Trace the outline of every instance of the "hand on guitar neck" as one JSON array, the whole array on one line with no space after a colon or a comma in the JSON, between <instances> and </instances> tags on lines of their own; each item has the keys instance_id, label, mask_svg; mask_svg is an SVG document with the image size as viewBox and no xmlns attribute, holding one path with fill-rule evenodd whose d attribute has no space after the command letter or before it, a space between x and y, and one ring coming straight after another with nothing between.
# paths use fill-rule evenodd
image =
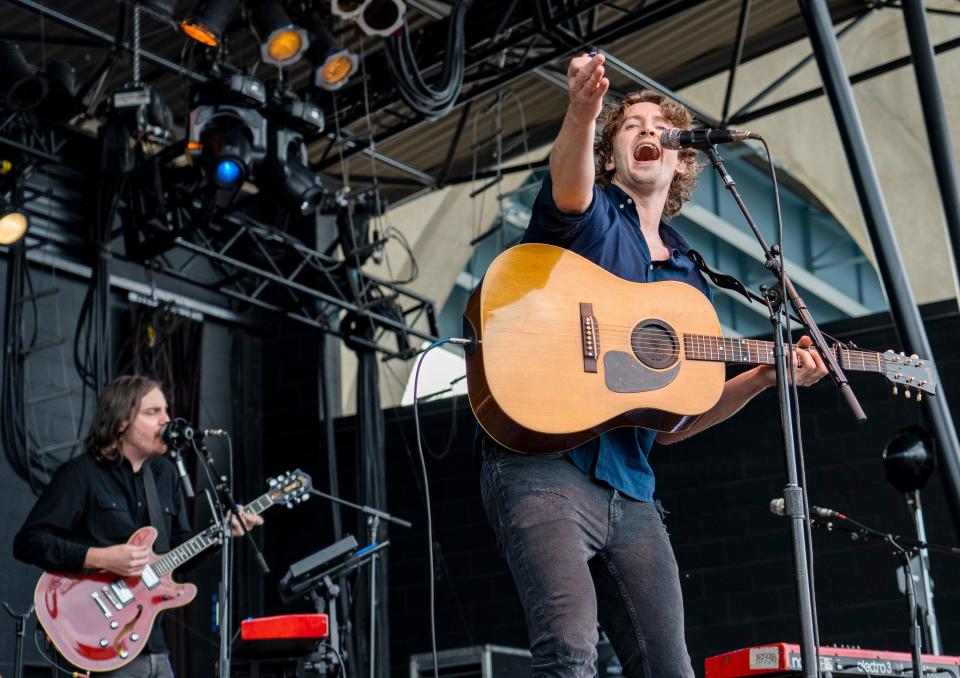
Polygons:
<instances>
[{"instance_id":1,"label":"hand on guitar neck","mask_svg":"<svg viewBox=\"0 0 960 678\"><path fill-rule=\"evenodd\" d=\"M244 526L247 531L252 530L255 526L264 524L264 519L262 516L243 509L243 507L238 507L238 511L242 517ZM231 514L230 519L232 528L231 532L234 537L243 537L243 530L238 522L235 514Z\"/></svg>"},{"instance_id":2,"label":"hand on guitar neck","mask_svg":"<svg viewBox=\"0 0 960 678\"><path fill-rule=\"evenodd\" d=\"M804 334L799 340L792 351L790 357L795 368L796 382L798 386L805 387L815 384L827 374L827 368L822 358L813 346L813 340ZM768 386L774 386L776 382L776 373L774 365L761 365L755 369ZM788 361L788 370L791 365Z\"/></svg>"}]
</instances>

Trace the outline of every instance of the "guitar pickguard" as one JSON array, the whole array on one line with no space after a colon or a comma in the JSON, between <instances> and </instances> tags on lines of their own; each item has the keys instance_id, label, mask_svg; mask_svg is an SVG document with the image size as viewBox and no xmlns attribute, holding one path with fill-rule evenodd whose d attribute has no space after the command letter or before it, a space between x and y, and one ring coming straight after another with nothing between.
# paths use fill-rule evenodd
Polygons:
<instances>
[{"instance_id":1,"label":"guitar pickguard","mask_svg":"<svg viewBox=\"0 0 960 678\"><path fill-rule=\"evenodd\" d=\"M654 391L664 387L673 382L679 373L680 367L679 362L669 369L665 370L653 370L640 363L633 354L617 351L609 351L603 355L605 374L605 382L608 389L618 393L633 393Z\"/></svg>"}]
</instances>

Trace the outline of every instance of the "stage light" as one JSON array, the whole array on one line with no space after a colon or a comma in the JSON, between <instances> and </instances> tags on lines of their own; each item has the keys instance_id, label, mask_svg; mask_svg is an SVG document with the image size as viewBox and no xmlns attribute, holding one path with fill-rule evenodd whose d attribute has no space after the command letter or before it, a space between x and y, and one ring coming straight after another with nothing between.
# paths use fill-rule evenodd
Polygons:
<instances>
[{"instance_id":1,"label":"stage light","mask_svg":"<svg viewBox=\"0 0 960 678\"><path fill-rule=\"evenodd\" d=\"M215 179L217 184L223 187L233 187L239 184L242 172L240 167L237 162L231 159L225 159L218 162L215 172Z\"/></svg>"},{"instance_id":2,"label":"stage light","mask_svg":"<svg viewBox=\"0 0 960 678\"><path fill-rule=\"evenodd\" d=\"M886 445L882 457L887 480L898 490L905 493L910 493L921 489L935 469L934 441L928 432L918 426L911 426L897 432Z\"/></svg>"},{"instance_id":3,"label":"stage light","mask_svg":"<svg viewBox=\"0 0 960 678\"><path fill-rule=\"evenodd\" d=\"M42 100L47 92L47 84L36 74L36 69L27 62L19 46L8 41L0 41L0 93L9 108L16 111L26 111L35 108Z\"/></svg>"},{"instance_id":4,"label":"stage light","mask_svg":"<svg viewBox=\"0 0 960 678\"><path fill-rule=\"evenodd\" d=\"M263 62L279 66L288 66L298 61L309 44L309 40L306 31L293 23L279 3L262 0L253 6L252 19L254 30L261 43L261 53Z\"/></svg>"},{"instance_id":5,"label":"stage light","mask_svg":"<svg viewBox=\"0 0 960 678\"><path fill-rule=\"evenodd\" d=\"M257 108L265 102L266 95L263 83L253 77L236 74L222 83L211 83L195 90L192 95L194 106L189 118L188 152L199 161L207 177L219 188L234 189L251 179L255 167L267 153L267 121Z\"/></svg>"},{"instance_id":6,"label":"stage light","mask_svg":"<svg viewBox=\"0 0 960 678\"><path fill-rule=\"evenodd\" d=\"M389 37L403 26L404 17L406 6L401 0L367 0L361 9L359 14L356 18L357 24L364 33L371 36Z\"/></svg>"},{"instance_id":7,"label":"stage light","mask_svg":"<svg viewBox=\"0 0 960 678\"><path fill-rule=\"evenodd\" d=\"M365 0L332 0L331 5L331 12L333 15L343 19L355 19L360 12L362 8L366 3Z\"/></svg>"},{"instance_id":8,"label":"stage light","mask_svg":"<svg viewBox=\"0 0 960 678\"><path fill-rule=\"evenodd\" d=\"M37 114L43 118L56 122L65 122L74 116L78 108L76 97L77 87L75 71L70 65L64 62L56 61L49 63L41 75L47 85L47 93L37 108Z\"/></svg>"},{"instance_id":9,"label":"stage light","mask_svg":"<svg viewBox=\"0 0 960 678\"><path fill-rule=\"evenodd\" d=\"M181 28L185 34L203 44L210 46L218 46L225 31L237 10L238 0L199 0L181 22Z\"/></svg>"},{"instance_id":10,"label":"stage light","mask_svg":"<svg viewBox=\"0 0 960 678\"><path fill-rule=\"evenodd\" d=\"M15 208L4 208L0 210L0 245L6 246L14 244L22 238L27 232L29 225L29 219L25 211Z\"/></svg>"},{"instance_id":11,"label":"stage light","mask_svg":"<svg viewBox=\"0 0 960 678\"><path fill-rule=\"evenodd\" d=\"M230 189L239 187L249 176L252 166L252 156L251 141L248 137L248 131L243 121L239 118L229 114L225 114L217 117L209 122L201 135L200 140L203 147L201 153L205 166L212 169L213 182L220 188Z\"/></svg>"},{"instance_id":12,"label":"stage light","mask_svg":"<svg viewBox=\"0 0 960 678\"><path fill-rule=\"evenodd\" d=\"M315 211L322 201L324 192L321 182L314 171L309 168L306 147L300 133L287 129L276 129L271 131L271 142L268 155L259 177L261 184L289 209L305 215Z\"/></svg>"},{"instance_id":13,"label":"stage light","mask_svg":"<svg viewBox=\"0 0 960 678\"><path fill-rule=\"evenodd\" d=\"M307 58L315 68L314 77L314 85L326 90L336 90L342 87L357 69L358 63L358 58L356 54L338 44L328 30L321 26L316 29L314 40L306 54Z\"/></svg>"}]
</instances>

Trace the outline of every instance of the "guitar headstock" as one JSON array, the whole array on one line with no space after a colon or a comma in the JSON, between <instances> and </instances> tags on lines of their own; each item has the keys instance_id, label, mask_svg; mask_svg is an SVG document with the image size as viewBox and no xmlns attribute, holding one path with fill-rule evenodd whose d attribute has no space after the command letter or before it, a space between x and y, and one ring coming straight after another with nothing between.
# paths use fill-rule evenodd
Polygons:
<instances>
[{"instance_id":1,"label":"guitar headstock","mask_svg":"<svg viewBox=\"0 0 960 678\"><path fill-rule=\"evenodd\" d=\"M312 488L312 478L300 469L296 469L279 475L268 480L268 486L270 490L267 495L273 504L283 504L290 508L295 504L309 499Z\"/></svg>"},{"instance_id":2,"label":"guitar headstock","mask_svg":"<svg viewBox=\"0 0 960 678\"><path fill-rule=\"evenodd\" d=\"M881 354L883 374L893 383L893 394L898 395L898 386L903 386L905 397L911 398L911 388L916 391L917 401L921 400L923 393L935 395L936 391L936 384L932 362L921 358L915 354L907 356L902 352L898 354L890 350Z\"/></svg>"}]
</instances>

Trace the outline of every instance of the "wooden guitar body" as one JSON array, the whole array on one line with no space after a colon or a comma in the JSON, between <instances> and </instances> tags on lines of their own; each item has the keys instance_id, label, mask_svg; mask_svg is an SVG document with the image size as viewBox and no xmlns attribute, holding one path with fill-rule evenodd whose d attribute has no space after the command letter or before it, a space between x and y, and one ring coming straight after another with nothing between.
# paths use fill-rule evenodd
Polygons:
<instances>
[{"instance_id":1,"label":"wooden guitar body","mask_svg":"<svg viewBox=\"0 0 960 678\"><path fill-rule=\"evenodd\" d=\"M90 573L43 573L38 582L34 596L37 617L58 651L74 665L88 671L103 672L117 669L133 660L145 647L158 613L166 609L186 605L196 597L197 589L193 584L180 584L173 581L171 572L161 576L155 586L149 588L140 576L121 578L110 572L98 571ZM128 544L152 546L158 533L150 526L138 529L128 540ZM151 550L150 564L160 558Z\"/></svg>"},{"instance_id":2,"label":"wooden guitar body","mask_svg":"<svg viewBox=\"0 0 960 678\"><path fill-rule=\"evenodd\" d=\"M469 402L482 428L499 443L521 453L549 453L570 449L616 427L637 426L659 430L679 430L716 403L724 387L725 364L685 358L682 334L720 335L719 320L709 300L697 288L678 282L634 283L622 280L571 251L550 245L524 244L503 252L490 266L481 285L474 292L465 311L465 330L480 340L466 356Z\"/></svg>"}]
</instances>

